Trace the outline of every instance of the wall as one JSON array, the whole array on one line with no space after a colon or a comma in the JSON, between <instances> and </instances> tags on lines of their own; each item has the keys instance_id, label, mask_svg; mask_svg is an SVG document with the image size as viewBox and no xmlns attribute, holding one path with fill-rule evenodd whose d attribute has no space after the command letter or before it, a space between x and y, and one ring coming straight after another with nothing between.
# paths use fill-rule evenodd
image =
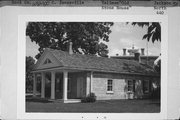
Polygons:
<instances>
[{"instance_id":1,"label":"wall","mask_svg":"<svg viewBox=\"0 0 180 120\"><path fill-rule=\"evenodd\" d=\"M126 84L125 79L113 79L113 93L107 93L107 82L108 78L93 78L93 83L92 92L94 92L97 97L97 100L101 100L114 99L124 99L126 98L125 89Z\"/></svg>"},{"instance_id":2,"label":"wall","mask_svg":"<svg viewBox=\"0 0 180 120\"><path fill-rule=\"evenodd\" d=\"M134 82L135 86L135 90L134 97L139 98L145 97L144 96L143 92L142 94L143 88L142 81L140 80L154 80L158 78L147 77L147 76L129 75L118 74L108 73L97 73L97 72L93 74L92 89L93 90L90 92L94 92L97 97L97 100L101 100L116 99L128 99L127 90L127 80L135 80ZM107 93L107 81L108 79L112 79L113 81L113 93Z\"/></svg>"}]
</instances>

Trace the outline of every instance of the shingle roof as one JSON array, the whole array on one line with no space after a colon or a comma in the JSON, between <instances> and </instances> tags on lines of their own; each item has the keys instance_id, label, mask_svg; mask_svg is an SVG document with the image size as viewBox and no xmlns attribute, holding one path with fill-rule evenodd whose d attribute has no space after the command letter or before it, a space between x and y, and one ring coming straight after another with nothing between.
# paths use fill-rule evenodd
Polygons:
<instances>
[{"instance_id":1,"label":"shingle roof","mask_svg":"<svg viewBox=\"0 0 180 120\"><path fill-rule=\"evenodd\" d=\"M152 75L156 74L153 69L153 68L144 64L142 64L134 60L112 59L114 58L99 57L90 55L74 54L69 54L69 53L64 51L58 50L49 49L49 53L50 52L60 61L63 66L63 67L76 69L79 70L83 70L98 71L120 73L130 73L148 75Z\"/></svg>"},{"instance_id":2,"label":"shingle roof","mask_svg":"<svg viewBox=\"0 0 180 120\"><path fill-rule=\"evenodd\" d=\"M154 61L159 57L157 56L148 56L142 55L144 56L140 56L141 62L142 63L147 64L147 60L148 61L148 65L153 67L154 63ZM134 56L111 56L111 58L118 59L123 59L130 60L134 60Z\"/></svg>"}]
</instances>

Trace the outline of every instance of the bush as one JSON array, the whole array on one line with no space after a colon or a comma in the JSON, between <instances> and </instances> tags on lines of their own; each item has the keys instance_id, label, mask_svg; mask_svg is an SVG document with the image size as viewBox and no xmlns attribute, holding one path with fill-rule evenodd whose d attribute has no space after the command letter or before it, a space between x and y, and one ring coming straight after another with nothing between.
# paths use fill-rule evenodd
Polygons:
<instances>
[{"instance_id":1,"label":"bush","mask_svg":"<svg viewBox=\"0 0 180 120\"><path fill-rule=\"evenodd\" d=\"M160 99L161 94L160 91L160 87L157 88L152 91L151 98L154 99Z\"/></svg>"},{"instance_id":2,"label":"bush","mask_svg":"<svg viewBox=\"0 0 180 120\"><path fill-rule=\"evenodd\" d=\"M82 103L95 102L96 101L96 97L94 93L90 93L87 97L82 98L81 101Z\"/></svg>"}]
</instances>

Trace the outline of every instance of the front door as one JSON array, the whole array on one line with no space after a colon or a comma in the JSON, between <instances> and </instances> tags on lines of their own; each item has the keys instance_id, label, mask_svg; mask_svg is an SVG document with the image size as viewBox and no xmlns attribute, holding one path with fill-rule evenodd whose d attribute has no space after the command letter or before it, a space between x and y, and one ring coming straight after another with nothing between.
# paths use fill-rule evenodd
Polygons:
<instances>
[{"instance_id":1,"label":"front door","mask_svg":"<svg viewBox=\"0 0 180 120\"><path fill-rule=\"evenodd\" d=\"M83 97L83 86L84 88L83 83L83 78L81 77L77 79L77 98L79 98Z\"/></svg>"}]
</instances>

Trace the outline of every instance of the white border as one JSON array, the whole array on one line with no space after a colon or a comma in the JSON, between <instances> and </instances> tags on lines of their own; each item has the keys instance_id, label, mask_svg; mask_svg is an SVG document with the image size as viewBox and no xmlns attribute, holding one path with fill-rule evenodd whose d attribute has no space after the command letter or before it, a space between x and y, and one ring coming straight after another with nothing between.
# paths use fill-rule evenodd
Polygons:
<instances>
[{"instance_id":1,"label":"white border","mask_svg":"<svg viewBox=\"0 0 180 120\"><path fill-rule=\"evenodd\" d=\"M168 17L166 16L148 15L20 15L18 18L18 59L17 63L18 67L17 80L17 118L20 119L71 119L75 120L84 119L121 119L119 118L126 119L140 119L144 118L149 119L163 119L167 118L167 80L168 76L167 69L167 63L168 55L167 57L168 49L168 43L167 45L168 39ZM34 21L59 22L88 22L122 22L161 22L161 40L162 38L161 47L162 58L161 79L161 112L159 113L26 113L25 110L25 71L26 39L25 35L26 27L26 23L30 21Z\"/></svg>"}]
</instances>

